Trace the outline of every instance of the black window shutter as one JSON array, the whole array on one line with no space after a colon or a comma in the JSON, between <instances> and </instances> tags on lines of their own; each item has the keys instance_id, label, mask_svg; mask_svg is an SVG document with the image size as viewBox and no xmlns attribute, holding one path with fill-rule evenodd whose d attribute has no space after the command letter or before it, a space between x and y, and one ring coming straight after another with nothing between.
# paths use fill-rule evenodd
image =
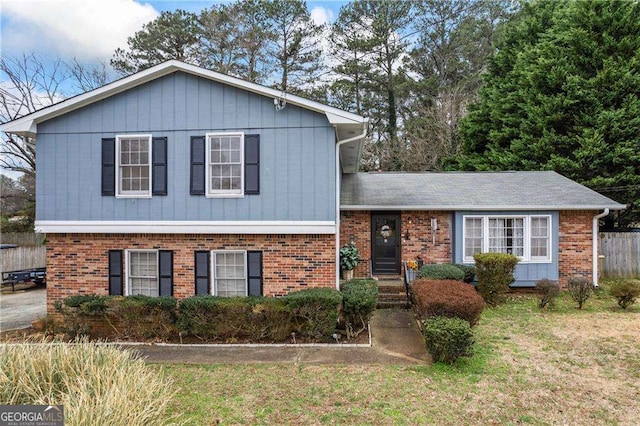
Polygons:
<instances>
[{"instance_id":1,"label":"black window shutter","mask_svg":"<svg viewBox=\"0 0 640 426\"><path fill-rule=\"evenodd\" d=\"M115 165L116 153L115 138L102 138L102 195L105 196L115 196L115 189L116 169Z\"/></svg>"},{"instance_id":2,"label":"black window shutter","mask_svg":"<svg viewBox=\"0 0 640 426\"><path fill-rule=\"evenodd\" d=\"M195 295L206 295L210 294L210 251L196 251L194 260L195 266Z\"/></svg>"},{"instance_id":3,"label":"black window shutter","mask_svg":"<svg viewBox=\"0 0 640 426\"><path fill-rule=\"evenodd\" d=\"M191 136L191 161L190 184L190 195L205 195L205 164L206 160L205 149L205 136Z\"/></svg>"},{"instance_id":4,"label":"black window shutter","mask_svg":"<svg viewBox=\"0 0 640 426\"><path fill-rule=\"evenodd\" d=\"M152 193L154 195L158 195L162 196L167 195L167 137L154 137L152 141L152 186L153 184Z\"/></svg>"},{"instance_id":5,"label":"black window shutter","mask_svg":"<svg viewBox=\"0 0 640 426\"><path fill-rule=\"evenodd\" d=\"M109 291L109 295L123 295L123 250L109 250L108 255L108 265Z\"/></svg>"},{"instance_id":6,"label":"black window shutter","mask_svg":"<svg viewBox=\"0 0 640 426\"><path fill-rule=\"evenodd\" d=\"M159 250L159 296L173 296L173 251L165 250Z\"/></svg>"},{"instance_id":7,"label":"black window shutter","mask_svg":"<svg viewBox=\"0 0 640 426\"><path fill-rule=\"evenodd\" d=\"M248 292L249 296L263 296L262 261L262 251L248 251L247 254L248 287Z\"/></svg>"},{"instance_id":8,"label":"black window shutter","mask_svg":"<svg viewBox=\"0 0 640 426\"><path fill-rule=\"evenodd\" d=\"M245 153L244 157L245 165L245 194L260 194L260 135L256 134L251 134L249 135L245 135Z\"/></svg>"}]
</instances>

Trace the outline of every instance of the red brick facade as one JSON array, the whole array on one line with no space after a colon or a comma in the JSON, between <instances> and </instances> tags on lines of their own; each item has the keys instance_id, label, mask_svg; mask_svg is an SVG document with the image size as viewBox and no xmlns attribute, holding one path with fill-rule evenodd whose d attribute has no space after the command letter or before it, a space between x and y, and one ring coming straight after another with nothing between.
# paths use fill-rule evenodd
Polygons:
<instances>
[{"instance_id":1,"label":"red brick facade","mask_svg":"<svg viewBox=\"0 0 640 426\"><path fill-rule=\"evenodd\" d=\"M447 263L452 261L451 229L452 219L452 212L404 211L401 215L401 230L402 240L401 245L402 261L420 258L426 263ZM341 230L340 234L341 246L353 241L359 249L362 260L354 272L355 277L370 277L371 265L371 211L342 211L341 216ZM433 232L431 221L434 217L437 221L437 230ZM409 239L405 239L408 233Z\"/></svg>"},{"instance_id":2,"label":"red brick facade","mask_svg":"<svg viewBox=\"0 0 640 426\"><path fill-rule=\"evenodd\" d=\"M174 296L178 298L193 296L195 292L194 263L194 251L209 250L261 250L263 254L263 293L268 296L280 296L295 290L313 287L335 288L335 235L215 235L151 234L47 234L47 311L52 312L53 302L74 294L108 294L108 250L142 249L173 250L174 254Z\"/></svg>"},{"instance_id":3,"label":"red brick facade","mask_svg":"<svg viewBox=\"0 0 640 426\"><path fill-rule=\"evenodd\" d=\"M405 211L401 213L402 233L402 261L415 259L419 256L426 263L445 263L452 262L452 226L453 212ZM560 211L559 216L559 241L558 256L560 284L564 289L568 277L577 275L592 279L592 218L598 212L592 211ZM368 277L370 273L371 251L371 211L344 211L341 215L341 246L353 240L360 251L363 260L356 269L355 277ZM438 228L435 233L435 244L431 224L432 217L436 219ZM408 230L410 239L405 238Z\"/></svg>"},{"instance_id":4,"label":"red brick facade","mask_svg":"<svg viewBox=\"0 0 640 426\"><path fill-rule=\"evenodd\" d=\"M593 211L559 211L559 268L560 286L564 288L566 285L568 277L575 276L581 276L592 280L592 223L593 217L599 212Z\"/></svg>"}]
</instances>

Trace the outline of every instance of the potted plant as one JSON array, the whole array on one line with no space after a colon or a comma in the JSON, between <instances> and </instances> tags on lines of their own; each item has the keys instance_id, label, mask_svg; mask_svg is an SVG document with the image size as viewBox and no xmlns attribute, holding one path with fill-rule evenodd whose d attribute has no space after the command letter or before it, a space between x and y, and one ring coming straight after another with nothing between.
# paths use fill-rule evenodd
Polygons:
<instances>
[{"instance_id":1,"label":"potted plant","mask_svg":"<svg viewBox=\"0 0 640 426\"><path fill-rule=\"evenodd\" d=\"M412 282L415 278L417 269L419 268L419 262L416 260L410 260L406 262L407 270L406 268L407 278L407 282Z\"/></svg>"},{"instance_id":2,"label":"potted plant","mask_svg":"<svg viewBox=\"0 0 640 426\"><path fill-rule=\"evenodd\" d=\"M340 264L343 274L343 279L348 280L353 279L353 271L359 262L360 260L360 255L358 250L354 242L353 242L340 248Z\"/></svg>"}]
</instances>

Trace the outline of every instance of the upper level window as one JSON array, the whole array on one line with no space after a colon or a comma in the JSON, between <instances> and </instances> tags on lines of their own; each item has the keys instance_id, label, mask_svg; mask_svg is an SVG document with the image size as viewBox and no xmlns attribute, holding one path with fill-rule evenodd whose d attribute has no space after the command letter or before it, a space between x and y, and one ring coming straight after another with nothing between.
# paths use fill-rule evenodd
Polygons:
<instances>
[{"instance_id":1,"label":"upper level window","mask_svg":"<svg viewBox=\"0 0 640 426\"><path fill-rule=\"evenodd\" d=\"M125 197L151 197L151 135L121 135L116 137L117 145L116 144L117 174L116 182L117 184L117 195Z\"/></svg>"},{"instance_id":2,"label":"upper level window","mask_svg":"<svg viewBox=\"0 0 640 426\"><path fill-rule=\"evenodd\" d=\"M207 134L207 195L212 196L242 196L244 185L244 169L243 165L244 133L223 133L221 134Z\"/></svg>"},{"instance_id":3,"label":"upper level window","mask_svg":"<svg viewBox=\"0 0 640 426\"><path fill-rule=\"evenodd\" d=\"M473 262L473 254L483 252L489 252L508 253L517 256L526 262L551 262L551 216L464 216L464 225L463 251L465 262Z\"/></svg>"}]
</instances>

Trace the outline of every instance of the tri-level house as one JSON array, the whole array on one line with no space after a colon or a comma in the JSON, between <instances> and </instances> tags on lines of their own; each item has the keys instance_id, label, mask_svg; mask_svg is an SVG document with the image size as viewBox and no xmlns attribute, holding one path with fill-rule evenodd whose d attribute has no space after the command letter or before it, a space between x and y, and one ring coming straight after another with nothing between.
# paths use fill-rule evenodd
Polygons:
<instances>
[{"instance_id":1,"label":"tri-level house","mask_svg":"<svg viewBox=\"0 0 640 426\"><path fill-rule=\"evenodd\" d=\"M596 279L597 218L624 206L553 172L482 173L358 173L362 145L367 133L367 119L335 108L178 61L169 61L4 124L3 131L37 139L37 197L36 230L47 234L48 305L76 293L170 295L180 298L204 294L223 296L262 295L276 296L307 287L336 287L339 282L339 246L354 241L364 257L355 275L401 274L401 261L420 257L424 262L473 263L473 254L480 251L510 252L520 257L516 285L529 286L542 277L562 281L572 274Z\"/></svg>"}]
</instances>

